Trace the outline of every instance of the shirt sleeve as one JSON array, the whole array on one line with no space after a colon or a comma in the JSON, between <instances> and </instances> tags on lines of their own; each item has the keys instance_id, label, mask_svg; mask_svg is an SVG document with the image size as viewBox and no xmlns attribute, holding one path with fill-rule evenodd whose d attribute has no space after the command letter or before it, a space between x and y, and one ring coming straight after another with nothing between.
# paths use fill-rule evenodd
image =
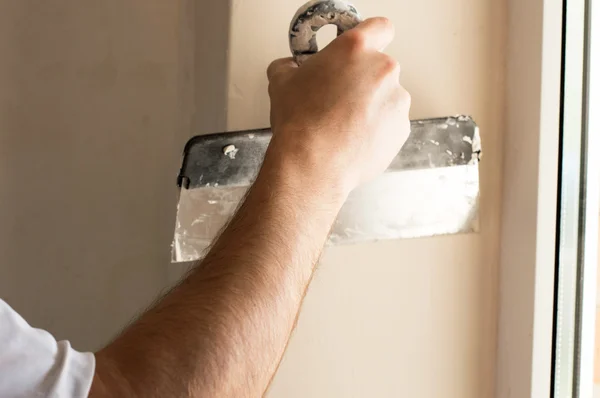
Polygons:
<instances>
[{"instance_id":1,"label":"shirt sleeve","mask_svg":"<svg viewBox=\"0 0 600 398\"><path fill-rule=\"evenodd\" d=\"M93 353L82 353L73 349L68 341L57 342L51 334L43 330L32 327L4 301L0 299L0 397L4 398L39 397L66 397L83 398L88 396L93 378L95 367L95 359Z\"/></svg>"}]
</instances>

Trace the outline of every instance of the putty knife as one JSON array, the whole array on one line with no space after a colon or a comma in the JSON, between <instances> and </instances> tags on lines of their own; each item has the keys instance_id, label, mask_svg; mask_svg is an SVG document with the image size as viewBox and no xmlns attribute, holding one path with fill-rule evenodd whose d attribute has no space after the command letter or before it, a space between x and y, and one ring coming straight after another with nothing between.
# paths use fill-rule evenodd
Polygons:
<instances>
[{"instance_id":1,"label":"putty knife","mask_svg":"<svg viewBox=\"0 0 600 398\"><path fill-rule=\"evenodd\" d=\"M411 238L474 232L478 231L480 138L477 125L466 115L412 121L409 139L383 175L353 191L344 205L333 227L328 244L347 244L388 239ZM185 262L200 259L212 241L234 213L258 173L271 137L271 129L263 129L205 135L192 138L185 146L182 165L178 179L180 194L172 252L172 262ZM317 52L316 33L323 25L337 24L339 34L357 25L361 20L355 8L340 0L314 0L301 7L292 20L290 31L290 48L299 65L309 56Z\"/></svg>"}]
</instances>

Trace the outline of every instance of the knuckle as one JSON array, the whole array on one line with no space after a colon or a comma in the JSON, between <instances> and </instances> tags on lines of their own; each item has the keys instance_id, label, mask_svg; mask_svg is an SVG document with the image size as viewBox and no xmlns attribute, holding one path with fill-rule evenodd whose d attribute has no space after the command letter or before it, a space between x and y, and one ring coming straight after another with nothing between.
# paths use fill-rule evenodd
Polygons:
<instances>
[{"instance_id":1,"label":"knuckle","mask_svg":"<svg viewBox=\"0 0 600 398\"><path fill-rule=\"evenodd\" d=\"M392 57L385 55L383 61L383 68L386 73L390 73L399 72L400 70L400 65L398 61Z\"/></svg>"},{"instance_id":2,"label":"knuckle","mask_svg":"<svg viewBox=\"0 0 600 398\"><path fill-rule=\"evenodd\" d=\"M271 73L276 69L279 60L274 60L268 65L267 69L267 73Z\"/></svg>"},{"instance_id":3,"label":"knuckle","mask_svg":"<svg viewBox=\"0 0 600 398\"><path fill-rule=\"evenodd\" d=\"M275 78L283 72L284 70L285 64L289 61L286 59L277 59L270 63L270 64L267 69L267 77L271 80Z\"/></svg>"},{"instance_id":4,"label":"knuckle","mask_svg":"<svg viewBox=\"0 0 600 398\"><path fill-rule=\"evenodd\" d=\"M270 85L274 85L279 84L279 83L282 79L283 74L282 71L273 69L268 75L268 80Z\"/></svg>"},{"instance_id":5,"label":"knuckle","mask_svg":"<svg viewBox=\"0 0 600 398\"><path fill-rule=\"evenodd\" d=\"M347 44L351 52L355 53L360 52L364 50L366 46L366 38L363 32L356 30L351 30L346 33L346 38Z\"/></svg>"}]
</instances>

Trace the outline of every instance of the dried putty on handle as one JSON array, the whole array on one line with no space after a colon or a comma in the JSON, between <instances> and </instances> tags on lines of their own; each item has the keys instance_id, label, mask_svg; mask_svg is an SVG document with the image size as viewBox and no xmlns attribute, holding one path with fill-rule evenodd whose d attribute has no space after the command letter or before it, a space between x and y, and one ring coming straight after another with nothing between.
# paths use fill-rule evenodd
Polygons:
<instances>
[{"instance_id":1,"label":"dried putty on handle","mask_svg":"<svg viewBox=\"0 0 600 398\"><path fill-rule=\"evenodd\" d=\"M336 25L338 29L338 36L359 24L362 20L355 7L341 0L314 0L309 2L300 8L292 20L290 27L289 35L290 49L295 60L299 65L311 56L319 51L316 38L317 32L321 27L331 24Z\"/></svg>"}]
</instances>

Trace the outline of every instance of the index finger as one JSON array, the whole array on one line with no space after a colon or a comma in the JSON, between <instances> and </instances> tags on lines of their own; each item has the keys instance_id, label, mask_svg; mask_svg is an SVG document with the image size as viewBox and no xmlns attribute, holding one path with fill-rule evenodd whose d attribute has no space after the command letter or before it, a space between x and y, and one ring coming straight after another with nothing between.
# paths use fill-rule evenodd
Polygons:
<instances>
[{"instance_id":1,"label":"index finger","mask_svg":"<svg viewBox=\"0 0 600 398\"><path fill-rule=\"evenodd\" d=\"M384 17L376 17L364 20L354 28L346 32L341 36L348 35L356 35L360 37L362 45L367 49L372 49L378 51L383 51L392 41L395 35L395 29L390 20Z\"/></svg>"},{"instance_id":2,"label":"index finger","mask_svg":"<svg viewBox=\"0 0 600 398\"><path fill-rule=\"evenodd\" d=\"M281 58L283 59L278 59L272 62L269 66L267 70L267 77L270 82L276 74L285 73L299 66L296 63L293 58Z\"/></svg>"}]
</instances>

